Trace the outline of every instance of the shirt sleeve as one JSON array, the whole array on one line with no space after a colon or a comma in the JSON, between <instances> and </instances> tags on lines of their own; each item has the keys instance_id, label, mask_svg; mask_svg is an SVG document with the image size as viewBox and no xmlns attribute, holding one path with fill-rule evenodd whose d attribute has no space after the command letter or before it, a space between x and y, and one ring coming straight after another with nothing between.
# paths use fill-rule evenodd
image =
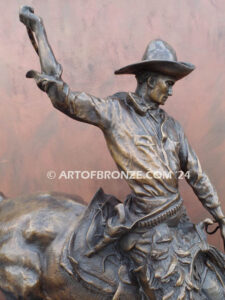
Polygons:
<instances>
[{"instance_id":1,"label":"shirt sleeve","mask_svg":"<svg viewBox=\"0 0 225 300\"><path fill-rule=\"evenodd\" d=\"M109 97L105 98L99 98L88 94L84 92L71 92L67 84L63 83L63 85L57 86L57 84L52 85L48 90L48 95L52 102L53 106L67 115L74 119L94 125L99 127L103 129L109 127L111 123L113 111L115 110L116 100Z\"/></svg>"},{"instance_id":2,"label":"shirt sleeve","mask_svg":"<svg viewBox=\"0 0 225 300\"><path fill-rule=\"evenodd\" d=\"M217 193L215 189L207 175L203 171L201 165L198 158L196 154L190 145L180 125L178 124L179 128L180 142L180 152L179 154L181 166L182 171L186 173L185 177L187 181L192 188L194 192L199 199L205 207L209 210L219 207L220 204Z\"/></svg>"}]
</instances>

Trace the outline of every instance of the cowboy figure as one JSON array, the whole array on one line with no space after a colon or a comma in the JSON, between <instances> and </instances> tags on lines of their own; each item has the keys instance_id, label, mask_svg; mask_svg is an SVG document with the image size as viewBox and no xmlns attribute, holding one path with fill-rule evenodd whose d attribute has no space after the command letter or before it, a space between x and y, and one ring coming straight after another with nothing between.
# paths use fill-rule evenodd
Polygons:
<instances>
[{"instance_id":1,"label":"cowboy figure","mask_svg":"<svg viewBox=\"0 0 225 300\"><path fill-rule=\"evenodd\" d=\"M142 290L143 299L188 299L224 299L224 257L222 253L207 244L204 232L204 223L197 225L192 224L187 217L178 188L179 172L185 172L187 181L200 201L218 223L220 228L222 237L225 242L225 220L216 191L206 174L202 170L198 158L188 142L180 124L166 113L161 107L172 94L172 90L175 82L190 74L195 68L192 64L178 61L175 51L167 42L157 39L150 42L141 61L117 70L114 74L134 74L137 80L137 87L134 93L121 92L103 99L89 95L83 92L72 92L69 87L61 78L62 69L56 60L47 39L42 20L34 14L31 8L25 6L20 13L21 20L36 36L42 72L28 71L27 77L34 78L38 86L48 94L54 107L73 119L95 125L102 130L110 152L119 170L128 173L134 171L142 175L126 179L131 192L124 203L115 204L113 214L107 218L102 237L87 251L86 255L91 258L113 241L117 241L121 250L130 263L129 270L135 275Z\"/></svg>"}]
</instances>

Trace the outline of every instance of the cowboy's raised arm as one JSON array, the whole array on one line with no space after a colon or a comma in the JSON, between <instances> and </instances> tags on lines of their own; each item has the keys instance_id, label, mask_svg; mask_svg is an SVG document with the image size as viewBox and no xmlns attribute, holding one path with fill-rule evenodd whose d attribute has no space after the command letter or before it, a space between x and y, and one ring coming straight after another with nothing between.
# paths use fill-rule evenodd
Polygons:
<instances>
[{"instance_id":1,"label":"cowboy's raised arm","mask_svg":"<svg viewBox=\"0 0 225 300\"><path fill-rule=\"evenodd\" d=\"M112 107L112 103L111 99L103 99L92 96L85 93L75 92L71 92L69 86L61 79L62 71L61 65L57 62L47 38L47 36L42 19L34 14L34 10L31 7L25 6L20 9L20 20L27 28L29 36L34 47L39 56L41 67L41 73L32 70L27 73L27 78L34 78L39 88L47 93L51 100L54 107L71 117L80 121L83 121L101 127L105 127L109 125Z\"/></svg>"}]
</instances>

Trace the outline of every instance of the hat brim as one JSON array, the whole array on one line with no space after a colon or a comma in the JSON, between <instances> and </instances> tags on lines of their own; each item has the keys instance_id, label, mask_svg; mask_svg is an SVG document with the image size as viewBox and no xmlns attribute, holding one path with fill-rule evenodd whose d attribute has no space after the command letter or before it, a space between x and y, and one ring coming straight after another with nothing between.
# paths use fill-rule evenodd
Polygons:
<instances>
[{"instance_id":1,"label":"hat brim","mask_svg":"<svg viewBox=\"0 0 225 300\"><path fill-rule=\"evenodd\" d=\"M143 71L154 72L159 73L165 75L171 76L175 79L178 80L186 76L190 73L195 69L194 65L190 63L172 61L164 60L153 60L151 61L144 61L126 66L114 72L116 75L125 74L136 74Z\"/></svg>"}]
</instances>

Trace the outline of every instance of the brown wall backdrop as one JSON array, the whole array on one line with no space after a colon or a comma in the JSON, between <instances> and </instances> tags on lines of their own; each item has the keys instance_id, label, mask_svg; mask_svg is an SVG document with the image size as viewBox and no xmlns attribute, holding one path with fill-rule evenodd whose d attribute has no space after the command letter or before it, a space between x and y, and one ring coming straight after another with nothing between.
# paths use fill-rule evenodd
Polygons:
<instances>
[{"instance_id":1,"label":"brown wall backdrop","mask_svg":"<svg viewBox=\"0 0 225 300\"><path fill-rule=\"evenodd\" d=\"M197 68L192 74L175 85L174 94L164 108L182 124L193 147L198 154L203 167L216 187L225 210L224 196L225 192L225 68L225 0L219 0L70 0L20 1L9 0L0 2L1 15L0 22L0 107L0 190L10 197L41 191L57 191L80 195L88 202L101 185L106 193L111 193L123 200L129 192L127 184L120 180L49 180L46 176L47 170L53 170L58 174L63 170L116 170L115 164L109 154L102 133L98 128L72 120L54 109L46 95L37 89L34 82L25 78L25 73L30 69L40 70L38 58L29 41L25 28L18 20L19 5L26 4L33 6L36 12L43 17L51 45L58 60L64 67L64 80L75 90L85 91L94 95L103 97L119 91L133 91L135 87L135 79L131 76L114 76L112 71L123 66L140 60L147 44L150 40L158 37L164 39L174 46L180 60L193 62ZM208 215L189 187L182 181L181 187L186 206L193 221L198 222ZM218 234L211 241L219 247L223 246Z\"/></svg>"}]
</instances>

